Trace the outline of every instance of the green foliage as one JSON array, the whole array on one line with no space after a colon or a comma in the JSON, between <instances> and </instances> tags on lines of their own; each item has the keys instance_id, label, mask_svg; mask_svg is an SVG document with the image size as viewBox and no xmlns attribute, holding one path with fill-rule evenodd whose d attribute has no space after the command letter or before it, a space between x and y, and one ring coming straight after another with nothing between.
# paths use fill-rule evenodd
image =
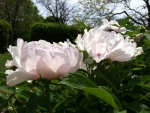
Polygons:
<instances>
[{"instance_id":1,"label":"green foliage","mask_svg":"<svg viewBox=\"0 0 150 113\"><path fill-rule=\"evenodd\" d=\"M79 69L77 72L68 74L69 75L65 77L60 79L54 79L47 82L50 89L48 95L51 101L52 113L149 113L150 111L150 65L149 61L150 57L149 53L150 49L150 31L147 30L140 26L133 26L133 24L129 22L129 18L123 19L125 20L120 20L121 24L119 24L131 30L123 35L129 35L132 39L136 41L136 34L143 33L141 40L137 44L138 46L142 46L144 53L126 62L113 62L109 59L103 60L99 64L95 63L87 65L87 70ZM27 82L22 83L11 88L8 88L6 85L5 75L3 74L6 68L4 68L4 62L11 57L6 54L0 54L0 66L2 66L0 69L1 74L0 79L0 111L14 112L23 113L31 113L35 112L39 113L43 113L47 112L47 100L45 92L46 88L44 87L44 83L41 79L37 81ZM62 26L64 30L67 25L61 25L61 28L59 24L53 24L36 23L32 27L34 34L33 40L40 40L37 38L44 39L45 36L47 41L47 33L57 33L61 31ZM54 40L50 41L61 41L54 39L54 34L48 37ZM82 27L87 27L81 23ZM97 68L93 70L93 65Z\"/></svg>"},{"instance_id":2,"label":"green foliage","mask_svg":"<svg viewBox=\"0 0 150 113\"><path fill-rule=\"evenodd\" d=\"M6 47L7 49L9 43L10 45L12 41L12 29L11 25L7 22L2 20L0 20L0 52L6 52Z\"/></svg>"},{"instance_id":3,"label":"green foliage","mask_svg":"<svg viewBox=\"0 0 150 113\"><path fill-rule=\"evenodd\" d=\"M39 15L39 12L37 8L32 2L31 0L25 1L27 0L24 0L21 7L20 8L18 12L17 18L18 18L20 19L16 20L14 27L14 29L13 29L15 33L14 36L14 40L18 39L16 38L21 38L27 41L31 40L30 39L30 35L29 37L30 32L30 28L31 24L35 23L36 22L43 21L43 17Z\"/></svg>"},{"instance_id":4,"label":"green foliage","mask_svg":"<svg viewBox=\"0 0 150 113\"><path fill-rule=\"evenodd\" d=\"M30 40L39 40L41 39L51 42L51 43L54 42L66 41L66 39L69 39L70 41L74 41L74 40L77 36L77 34L81 34L80 33L84 31L82 29L82 31L75 26L69 26L64 24L56 23L36 23L32 25L31 28L30 36Z\"/></svg>"},{"instance_id":5,"label":"green foliage","mask_svg":"<svg viewBox=\"0 0 150 113\"><path fill-rule=\"evenodd\" d=\"M14 42L8 44L14 44L17 38L23 38L23 39L28 41L29 39L29 37L30 25L34 23L34 22L43 21L43 17L39 15L39 12L37 8L32 1L33 0L19 0L15 1L9 0L1 0L0 3L0 18L6 21L11 24L13 31L13 40L10 40Z\"/></svg>"},{"instance_id":6,"label":"green foliage","mask_svg":"<svg viewBox=\"0 0 150 113\"><path fill-rule=\"evenodd\" d=\"M62 23L62 24L64 23L60 21L58 17L48 16L47 18L46 16L45 22L56 23ZM57 21L55 20L59 20L59 22Z\"/></svg>"}]
</instances>

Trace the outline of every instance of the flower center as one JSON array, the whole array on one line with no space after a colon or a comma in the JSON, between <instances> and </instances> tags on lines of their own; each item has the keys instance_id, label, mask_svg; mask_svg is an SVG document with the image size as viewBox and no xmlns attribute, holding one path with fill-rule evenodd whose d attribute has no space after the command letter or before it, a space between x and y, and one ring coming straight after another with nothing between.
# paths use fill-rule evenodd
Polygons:
<instances>
[{"instance_id":1,"label":"flower center","mask_svg":"<svg viewBox=\"0 0 150 113\"><path fill-rule=\"evenodd\" d=\"M98 53L97 56L100 57L101 57L101 53Z\"/></svg>"}]
</instances>

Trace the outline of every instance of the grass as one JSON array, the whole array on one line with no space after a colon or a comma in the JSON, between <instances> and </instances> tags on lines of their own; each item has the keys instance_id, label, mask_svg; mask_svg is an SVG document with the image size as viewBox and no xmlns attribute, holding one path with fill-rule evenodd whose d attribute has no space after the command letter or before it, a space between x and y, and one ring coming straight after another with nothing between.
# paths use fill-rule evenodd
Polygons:
<instances>
[{"instance_id":1,"label":"grass","mask_svg":"<svg viewBox=\"0 0 150 113\"><path fill-rule=\"evenodd\" d=\"M1 52L0 57L0 75L3 74L4 74L4 73L7 68L5 66L5 62L8 60L12 60L12 58L10 54L8 53L6 53L2 54Z\"/></svg>"}]
</instances>

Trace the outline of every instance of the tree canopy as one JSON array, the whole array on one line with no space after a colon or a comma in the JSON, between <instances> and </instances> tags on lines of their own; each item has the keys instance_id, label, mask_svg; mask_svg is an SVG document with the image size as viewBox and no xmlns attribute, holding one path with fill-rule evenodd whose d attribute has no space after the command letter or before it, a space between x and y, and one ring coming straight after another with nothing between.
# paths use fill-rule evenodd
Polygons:
<instances>
[{"instance_id":1,"label":"tree canopy","mask_svg":"<svg viewBox=\"0 0 150 113\"><path fill-rule=\"evenodd\" d=\"M134 8L131 3L132 2L133 4L133 1L131 0L123 0L123 5L124 3L123 7L124 6L123 10L117 13L114 13L112 16L112 17L117 16L121 14L124 14L125 16L129 16L132 22L138 25L142 25L148 29L150 29L150 1L148 0L142 0L138 1L141 3L139 4L141 5L137 6L136 7L137 1L135 2L134 0L134 6L135 4Z\"/></svg>"},{"instance_id":2,"label":"tree canopy","mask_svg":"<svg viewBox=\"0 0 150 113\"><path fill-rule=\"evenodd\" d=\"M48 16L54 17L53 18L55 21L56 22L69 23L71 18L73 18L73 16L75 12L75 7L73 5L69 4L67 0L36 0L37 2L38 3L42 5L48 12L49 14Z\"/></svg>"},{"instance_id":3,"label":"tree canopy","mask_svg":"<svg viewBox=\"0 0 150 113\"><path fill-rule=\"evenodd\" d=\"M76 19L81 21L88 25L93 26L102 24L101 23L101 19L106 18L107 18L112 14L116 7L116 5L119 5L114 1L113 3L113 0L79 0L80 8L81 13L78 13L77 17L76 15Z\"/></svg>"},{"instance_id":4,"label":"tree canopy","mask_svg":"<svg viewBox=\"0 0 150 113\"><path fill-rule=\"evenodd\" d=\"M135 23L133 24L141 25L147 28L148 29L150 29L150 1L148 0L141 0L137 1L129 0L79 0L79 5L80 3L81 7L80 9L83 11L77 15L76 18L77 19L83 22L88 25L93 26L102 24L101 23L101 19L106 18L110 20L115 19L120 19L128 17L130 17L131 22ZM138 7L137 4L139 1L140 5ZM134 4L134 8L133 6Z\"/></svg>"},{"instance_id":5,"label":"tree canopy","mask_svg":"<svg viewBox=\"0 0 150 113\"><path fill-rule=\"evenodd\" d=\"M15 39L19 37L23 38L28 40L29 36L29 31L30 25L36 21L40 21L42 18L39 14L39 12L37 8L33 3L31 0L14 0L16 1L12 0L0 0L0 19L2 19L8 22L12 25L13 31L13 39Z\"/></svg>"}]
</instances>

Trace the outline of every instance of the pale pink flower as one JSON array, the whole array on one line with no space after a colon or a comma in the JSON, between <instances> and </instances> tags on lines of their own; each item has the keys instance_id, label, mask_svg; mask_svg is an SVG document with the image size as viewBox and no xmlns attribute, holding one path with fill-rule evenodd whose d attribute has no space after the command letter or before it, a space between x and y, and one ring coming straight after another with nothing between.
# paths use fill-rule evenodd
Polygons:
<instances>
[{"instance_id":1,"label":"pale pink flower","mask_svg":"<svg viewBox=\"0 0 150 113\"><path fill-rule=\"evenodd\" d=\"M117 33L114 31L107 31L103 30L100 28L93 28L88 31L86 29L83 36L79 35L78 36L76 40L76 44L79 49L82 50L87 51L89 58L91 58L95 60L98 63L102 60L109 58L113 61L121 61L121 62L130 60L131 58L136 56L142 53L142 48L138 48L136 47L136 43L131 39L128 37L125 38L122 34L118 33Z\"/></svg>"},{"instance_id":2,"label":"pale pink flower","mask_svg":"<svg viewBox=\"0 0 150 113\"><path fill-rule=\"evenodd\" d=\"M50 80L56 78L60 78L65 76L69 73L71 72L72 73L76 71L79 68L82 61L83 56L82 55L76 48L72 47L70 47L66 44L60 43L61 44L54 43L52 44L43 40L28 42L30 43L25 42L21 39L18 39L17 42L17 46L10 46L8 50L11 54L13 59L14 65L18 68L16 71L9 73L8 72L7 81L7 85L9 86L13 86L20 83L24 81L31 80L36 80L40 78L45 78Z\"/></svg>"}]
</instances>

